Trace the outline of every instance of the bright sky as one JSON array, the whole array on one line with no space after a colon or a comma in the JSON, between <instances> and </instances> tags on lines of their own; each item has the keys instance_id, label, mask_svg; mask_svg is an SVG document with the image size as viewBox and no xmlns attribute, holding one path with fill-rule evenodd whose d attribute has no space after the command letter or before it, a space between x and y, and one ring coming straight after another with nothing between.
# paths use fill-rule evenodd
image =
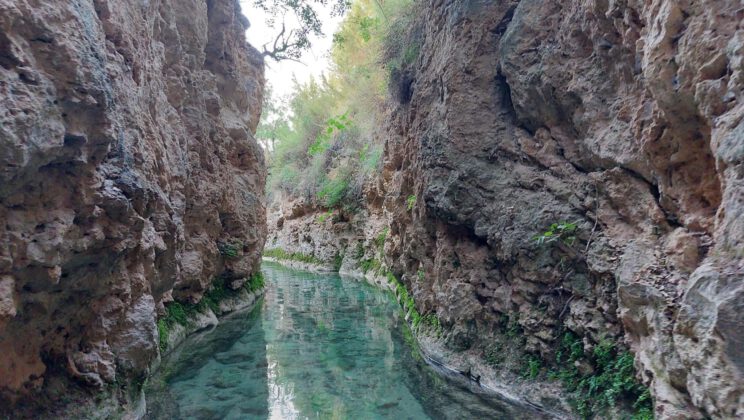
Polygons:
<instances>
[{"instance_id":1,"label":"bright sky","mask_svg":"<svg viewBox=\"0 0 744 420\"><path fill-rule=\"evenodd\" d=\"M343 18L330 16L330 8L323 9L319 6L324 35L319 39L315 37L311 38L312 46L311 50L306 52L301 59L303 64L288 60L276 62L269 58L266 59L266 77L274 92L274 97L278 99L287 97L292 92L292 80L294 76L301 83L308 81L312 77L316 77L328 72L329 64L329 52L332 45L332 36ZM261 51L264 44L273 42L280 29L267 27L265 13L254 6L253 0L240 0L242 12L249 20L251 25L246 34L248 42ZM294 15L288 14L285 21L287 30L299 26ZM281 27L281 17L276 17L277 24Z\"/></svg>"}]
</instances>

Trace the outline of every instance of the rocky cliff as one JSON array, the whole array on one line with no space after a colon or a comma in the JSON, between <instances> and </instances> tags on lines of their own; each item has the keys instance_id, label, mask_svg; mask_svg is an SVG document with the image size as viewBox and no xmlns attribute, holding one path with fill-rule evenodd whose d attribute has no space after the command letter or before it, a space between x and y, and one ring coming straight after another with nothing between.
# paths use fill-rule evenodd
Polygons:
<instances>
[{"instance_id":1,"label":"rocky cliff","mask_svg":"<svg viewBox=\"0 0 744 420\"><path fill-rule=\"evenodd\" d=\"M744 317L744 27L744 9L738 0L684 2L655 0L561 2L556 0L487 1L423 1L419 14L422 27L418 59L396 81L396 99L384 124L384 170L366 190L368 212L385 220L383 264L408 287L421 314L435 314L442 324L444 344L454 352L479 354L498 368L507 365L514 350L531 360L555 362L557 354L576 343L587 358L598 357L607 344L631 349L638 378L651 389L656 418L739 418L744 416ZM369 226L342 212L321 224L304 203L277 209L269 224L270 244L311 255L341 255L359 265L371 256L380 223ZM599 366L576 357L576 378L590 378ZM344 243L326 238L343 231Z\"/></svg>"},{"instance_id":2,"label":"rocky cliff","mask_svg":"<svg viewBox=\"0 0 744 420\"><path fill-rule=\"evenodd\" d=\"M238 288L257 269L265 235L265 210L262 197L265 180L263 154L253 137L259 116L263 87L262 57L244 41L247 25L236 0L186 0L128 1L82 0L54 2L0 0L0 336L0 407L20 414L40 407L51 411L101 388L136 388L158 355L157 316L168 301L197 302L218 275L229 287Z\"/></svg>"}]
</instances>

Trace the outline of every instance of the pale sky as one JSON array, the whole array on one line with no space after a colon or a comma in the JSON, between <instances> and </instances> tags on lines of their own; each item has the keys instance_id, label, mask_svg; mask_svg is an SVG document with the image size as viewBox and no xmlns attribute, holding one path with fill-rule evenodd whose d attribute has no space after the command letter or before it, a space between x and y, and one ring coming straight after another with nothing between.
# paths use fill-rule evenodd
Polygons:
<instances>
[{"instance_id":1,"label":"pale sky","mask_svg":"<svg viewBox=\"0 0 744 420\"><path fill-rule=\"evenodd\" d=\"M303 64L287 60L276 62L269 58L266 59L266 79L272 87L276 99L287 97L291 93L293 75L301 83L308 81L312 77L316 77L328 72L329 64L329 53L332 43L332 36L343 18L330 16L330 8L323 9L322 6L317 6L320 10L321 20L323 24L324 36L319 39L315 37L311 38L312 46L311 50L306 52L301 59ZM250 22L251 26L246 32L247 40L261 52L263 45L267 43L272 44L280 29L267 27L265 14L253 5L253 0L240 0L241 10ZM285 21L287 30L298 26L295 16L288 13ZM277 23L281 28L281 17L276 17Z\"/></svg>"}]
</instances>

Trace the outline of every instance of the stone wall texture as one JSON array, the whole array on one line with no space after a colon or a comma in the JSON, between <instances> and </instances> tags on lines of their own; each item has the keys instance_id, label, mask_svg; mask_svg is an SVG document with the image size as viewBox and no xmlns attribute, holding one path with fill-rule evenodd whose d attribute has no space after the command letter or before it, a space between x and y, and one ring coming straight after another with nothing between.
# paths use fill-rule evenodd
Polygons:
<instances>
[{"instance_id":1,"label":"stone wall texture","mask_svg":"<svg viewBox=\"0 0 744 420\"><path fill-rule=\"evenodd\" d=\"M465 0L432 0L421 2L422 36L420 54L409 75L408 92L393 106L384 125L384 168L367 190L368 211L386 219L389 231L384 248L386 266L405 282L422 314L437 314L444 328L447 345L462 352L497 339L504 318L517 321L526 338L525 351L551 359L563 330L569 330L584 338L586 352L602 340L621 342L633 351L638 375L652 390L657 418L744 418L744 31L744 5L738 0L673 1L669 0ZM307 253L326 254L329 241L301 204L269 218L270 239L275 243ZM577 223L576 240L571 244L538 245L534 237L561 220ZM376 232L357 233L358 241L368 244ZM360 232L359 225L341 228Z\"/></svg>"},{"instance_id":2,"label":"stone wall texture","mask_svg":"<svg viewBox=\"0 0 744 420\"><path fill-rule=\"evenodd\" d=\"M169 300L196 302L218 275L237 288L257 270L265 236L264 155L253 136L260 114L264 81L262 56L244 41L248 23L235 0L72 0L68 1L0 0L0 355L0 407L44 405L51 410L76 386L93 390L143 377L158 354L157 314Z\"/></svg>"}]
</instances>

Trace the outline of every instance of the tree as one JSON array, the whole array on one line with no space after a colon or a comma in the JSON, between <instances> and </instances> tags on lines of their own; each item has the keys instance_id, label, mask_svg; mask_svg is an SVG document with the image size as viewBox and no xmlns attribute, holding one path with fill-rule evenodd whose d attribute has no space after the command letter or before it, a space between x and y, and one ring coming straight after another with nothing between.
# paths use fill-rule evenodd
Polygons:
<instances>
[{"instance_id":1,"label":"tree","mask_svg":"<svg viewBox=\"0 0 744 420\"><path fill-rule=\"evenodd\" d=\"M269 57L276 61L285 60L298 61L303 51L307 50L311 44L309 39L310 35L322 36L322 23L318 16L317 7L332 7L331 15L335 16L342 15L350 6L351 0L253 0L255 5L264 11L267 15L271 17L267 23L272 27L278 27L276 19L282 17L279 32L271 45L264 44L262 53L264 57ZM295 16L299 25L298 29L287 29L285 19L288 14Z\"/></svg>"}]
</instances>

